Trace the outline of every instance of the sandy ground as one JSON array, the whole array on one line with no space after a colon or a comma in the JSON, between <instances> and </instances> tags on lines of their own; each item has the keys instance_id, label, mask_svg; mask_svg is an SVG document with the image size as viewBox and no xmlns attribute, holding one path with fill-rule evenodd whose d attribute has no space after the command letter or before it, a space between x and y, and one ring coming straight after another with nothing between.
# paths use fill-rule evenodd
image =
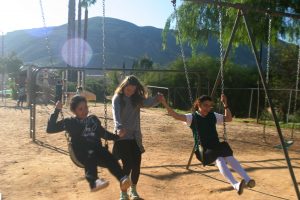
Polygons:
<instances>
[{"instance_id":1,"label":"sandy ground","mask_svg":"<svg viewBox=\"0 0 300 200\"><path fill-rule=\"evenodd\" d=\"M143 156L141 175L138 189L141 196L146 200L170 200L223 199L250 199L254 200L285 199L297 199L282 151L273 148L279 141L274 128L268 127L267 144L262 141L262 129L260 125L235 122L228 124L228 134L230 143L237 157L250 175L257 181L257 188L246 190L242 196L238 196L231 188L215 167L201 167L194 157L190 170L185 169L193 144L191 132L185 125L172 119L161 109L144 109L142 113L142 127L146 152ZM0 192L4 200L46 200L50 199L61 200L69 199L74 200L98 199L103 200L117 200L119 195L118 182L109 173L106 169L99 169L100 176L110 181L110 187L95 193L91 193L85 180L83 170L74 165L67 154L66 141L63 133L48 135L44 132L49 113L53 110L53 106L37 106L37 143L32 142L29 137L29 109L15 109L11 103L8 108L0 107L0 116L1 120L0 133ZM300 181L300 146L299 133L297 133L294 145L289 150L297 179ZM103 117L103 107L99 105L95 107L90 107L91 112ZM108 121L110 131L112 129L112 121ZM238 174L233 174L239 179ZM70 113L65 112L66 117ZM289 132L284 129L285 134Z\"/></svg>"}]
</instances>

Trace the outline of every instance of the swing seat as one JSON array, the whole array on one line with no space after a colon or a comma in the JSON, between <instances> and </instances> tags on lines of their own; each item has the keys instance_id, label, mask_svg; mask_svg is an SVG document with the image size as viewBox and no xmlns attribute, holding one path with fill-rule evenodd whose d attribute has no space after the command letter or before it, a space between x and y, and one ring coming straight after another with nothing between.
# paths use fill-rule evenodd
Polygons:
<instances>
[{"instance_id":1,"label":"swing seat","mask_svg":"<svg viewBox=\"0 0 300 200\"><path fill-rule=\"evenodd\" d=\"M207 163L206 165L205 161L204 150L202 146L200 145L199 144L199 148L194 152L196 156L196 157L201 163L204 167L207 166L215 166L215 163L209 163L209 164Z\"/></svg>"},{"instance_id":2,"label":"swing seat","mask_svg":"<svg viewBox=\"0 0 300 200\"><path fill-rule=\"evenodd\" d=\"M292 140L285 140L284 142L284 146L287 148L291 147L294 143L294 141ZM282 145L280 144L273 147L277 149L282 149Z\"/></svg>"},{"instance_id":3,"label":"swing seat","mask_svg":"<svg viewBox=\"0 0 300 200\"><path fill-rule=\"evenodd\" d=\"M75 165L80 168L84 168L84 165L77 159L73 149L72 144L71 142L68 142L68 149L70 157L70 158Z\"/></svg>"}]
</instances>

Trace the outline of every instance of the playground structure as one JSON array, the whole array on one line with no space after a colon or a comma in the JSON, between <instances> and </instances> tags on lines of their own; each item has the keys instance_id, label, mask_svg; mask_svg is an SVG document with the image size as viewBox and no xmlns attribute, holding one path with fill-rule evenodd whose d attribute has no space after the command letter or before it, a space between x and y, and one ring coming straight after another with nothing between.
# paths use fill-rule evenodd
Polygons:
<instances>
[{"instance_id":1,"label":"playground structure","mask_svg":"<svg viewBox=\"0 0 300 200\"><path fill-rule=\"evenodd\" d=\"M298 198L300 198L299 191L296 178L294 174L287 149L284 144L284 139L274 106L271 98L269 94L270 91L261 70L262 68L258 58L258 54L255 46L253 42L253 34L248 24L246 13L247 15L247 9L241 6L235 6L209 1L199 1L194 2L213 4L226 7L234 7L238 9L237 15L228 47L224 53L221 47L221 66L216 82L216 83L211 94L212 97L216 93L218 85L224 78L222 72L227 59L228 54L231 48L232 41L237 28L238 21L243 18L245 23L257 66L265 94L275 123L285 157L289 170L295 189ZM40 101L44 103L43 100L55 97L53 88L49 87L49 76L40 76L42 71L64 69L65 71L62 76L63 88L63 98L68 99L73 93L68 96L68 77L68 70L76 70L80 71L93 70L88 68L77 68L70 66L63 68L50 66L41 68L33 67L30 76L30 84L28 84L29 97L30 113L30 136L33 141L37 141L36 134L36 106ZM186 63L181 41L179 40L181 46L182 54L185 70L180 72L185 73L187 81L190 101L193 102L193 95L191 87L189 83L189 74L193 72L187 70ZM106 68L105 61L105 54L104 35L103 38L103 64L102 68L96 68L99 70L101 69L104 73L104 82L106 87L106 71L110 70ZM263 10L263 12L272 15L284 15L288 17L293 17L298 18L298 15L289 15L284 13L274 12ZM84 81L83 76L83 72L79 72L78 75L80 83L78 81L78 86L83 85ZM187 167L188 169L194 152L192 152L189 163ZM173 0L175 12L176 12L176 2ZM222 93L225 89L224 85L222 82ZM103 33L104 31L104 17L103 19ZM295 95L297 98L297 88L295 91ZM124 69L113 69L116 70L124 71ZM106 99L104 99L104 105L106 106ZM44 98L46 93L50 95ZM105 113L107 110L105 106ZM105 115L105 119L107 119L106 114ZM48 83L45 81L48 80Z\"/></svg>"}]
</instances>

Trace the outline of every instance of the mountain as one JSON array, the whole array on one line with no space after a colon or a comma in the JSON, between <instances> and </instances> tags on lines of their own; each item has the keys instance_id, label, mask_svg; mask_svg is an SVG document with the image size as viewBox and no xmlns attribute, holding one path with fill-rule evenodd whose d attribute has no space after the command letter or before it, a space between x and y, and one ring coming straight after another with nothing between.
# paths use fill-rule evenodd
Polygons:
<instances>
[{"instance_id":1,"label":"mountain","mask_svg":"<svg viewBox=\"0 0 300 200\"><path fill-rule=\"evenodd\" d=\"M180 54L180 50L172 33L169 34L166 51L162 51L162 30L154 27L140 27L128 22L112 18L105 18L105 41L106 59L107 67L120 67L125 62L127 67L131 67L134 61L146 55L153 60L153 62L164 66L177 58ZM44 28L34 28L36 29L20 30L8 33L5 37L5 53L14 52L26 63L38 64L42 66L49 65L49 56ZM89 18L88 43L91 48L91 58L86 66L92 67L102 67L102 17ZM62 26L48 27L47 29L51 53L57 66L65 66L63 59L65 52L63 47L66 42L67 29L67 25L60 25ZM237 64L254 65L254 60L248 47L239 47L235 52L234 59ZM200 52L216 57L219 55L219 46L216 39L212 38L208 41L207 47L200 48ZM187 56L191 56L191 50L185 45L185 52Z\"/></svg>"}]
</instances>

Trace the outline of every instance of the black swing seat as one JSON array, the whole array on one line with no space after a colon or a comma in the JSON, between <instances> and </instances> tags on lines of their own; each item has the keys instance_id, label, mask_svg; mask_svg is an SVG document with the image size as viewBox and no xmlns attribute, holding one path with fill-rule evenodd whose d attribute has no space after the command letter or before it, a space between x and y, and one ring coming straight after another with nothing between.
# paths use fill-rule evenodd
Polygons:
<instances>
[{"instance_id":1,"label":"black swing seat","mask_svg":"<svg viewBox=\"0 0 300 200\"><path fill-rule=\"evenodd\" d=\"M284 143L284 147L288 148L291 147L294 143L294 141L292 140L285 140ZM281 149L283 148L281 144L277 145L275 145L274 148Z\"/></svg>"},{"instance_id":2,"label":"black swing seat","mask_svg":"<svg viewBox=\"0 0 300 200\"><path fill-rule=\"evenodd\" d=\"M213 163L206 163L204 154L204 150L202 146L201 145L197 145L199 146L198 150L197 148L194 153L195 153L196 157L204 167L207 166L215 166L215 165L214 161Z\"/></svg>"},{"instance_id":3,"label":"black swing seat","mask_svg":"<svg viewBox=\"0 0 300 200\"><path fill-rule=\"evenodd\" d=\"M77 159L73 149L71 141L68 141L68 149L70 158L75 165L80 168L84 168L84 165Z\"/></svg>"},{"instance_id":4,"label":"black swing seat","mask_svg":"<svg viewBox=\"0 0 300 200\"><path fill-rule=\"evenodd\" d=\"M84 168L85 167L83 163L80 162L77 158L73 149L72 144L69 136L68 141L68 147L69 155L71 160L76 166L80 168ZM98 166L106 168L107 167L106 164L101 162L100 164L98 161ZM108 145L107 147L105 143L105 148L108 149Z\"/></svg>"}]
</instances>

